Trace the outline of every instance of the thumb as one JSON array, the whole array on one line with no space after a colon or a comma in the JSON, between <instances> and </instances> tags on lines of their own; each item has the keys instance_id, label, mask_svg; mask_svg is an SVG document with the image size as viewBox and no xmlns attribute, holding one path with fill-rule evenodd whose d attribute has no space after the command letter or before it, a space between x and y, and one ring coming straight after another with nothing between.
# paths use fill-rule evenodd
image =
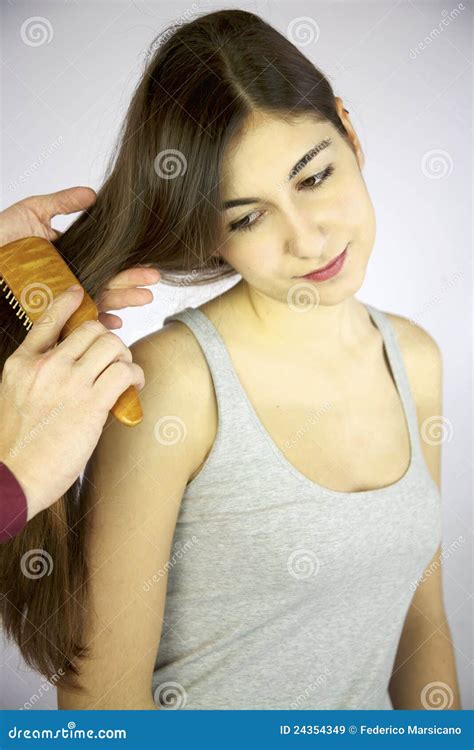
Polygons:
<instances>
[{"instance_id":1,"label":"thumb","mask_svg":"<svg viewBox=\"0 0 474 750\"><path fill-rule=\"evenodd\" d=\"M56 298L48 307L33 325L27 334L21 345L22 350L26 353L31 355L43 353L52 347L58 342L59 336L65 324L72 314L80 305L82 301L84 293L84 289L80 286L78 289L70 288L56 297Z\"/></svg>"},{"instance_id":2,"label":"thumb","mask_svg":"<svg viewBox=\"0 0 474 750\"><path fill-rule=\"evenodd\" d=\"M83 186L78 186L61 190L54 193L36 196L38 207L42 216L43 220L49 221L54 216L61 214L68 214L83 210L94 204L97 198L95 191L91 188Z\"/></svg>"}]
</instances>

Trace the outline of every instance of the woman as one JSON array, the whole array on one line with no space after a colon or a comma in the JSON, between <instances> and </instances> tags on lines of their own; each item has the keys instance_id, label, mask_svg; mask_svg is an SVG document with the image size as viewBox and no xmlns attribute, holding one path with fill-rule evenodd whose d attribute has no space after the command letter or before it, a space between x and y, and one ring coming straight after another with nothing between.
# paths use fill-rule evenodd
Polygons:
<instances>
[{"instance_id":1,"label":"woman","mask_svg":"<svg viewBox=\"0 0 474 750\"><path fill-rule=\"evenodd\" d=\"M89 464L81 497L68 521L69 535L55 540L60 549L70 544L71 564L17 595L17 608L28 595L33 605L22 652L38 666L67 669L59 691L59 708L154 709L422 708L434 682L442 682L451 693L451 708L458 706L453 652L443 606L440 571L420 582L425 567L440 554L439 449L421 441L419 422L440 413L440 352L424 329L358 301L354 296L362 283L375 236L374 212L362 175L363 153L347 114L325 77L285 38L252 13L226 9L178 26L155 51L130 105L117 158L90 214L82 216L60 239L60 250L82 270L82 282L93 291L105 277L139 261L157 266L163 283L199 283L240 274L238 284L205 304L166 318L164 328L132 345L133 358L145 371L144 420L132 433L109 421ZM335 269L310 279L302 277L338 259Z\"/></svg>"}]
</instances>

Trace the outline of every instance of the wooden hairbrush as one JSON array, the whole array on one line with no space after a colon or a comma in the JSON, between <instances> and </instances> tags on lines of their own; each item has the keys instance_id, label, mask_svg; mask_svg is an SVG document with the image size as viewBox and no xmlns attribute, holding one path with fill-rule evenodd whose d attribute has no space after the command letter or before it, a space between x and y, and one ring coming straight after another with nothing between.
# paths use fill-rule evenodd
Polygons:
<instances>
[{"instance_id":1,"label":"wooden hairbrush","mask_svg":"<svg viewBox=\"0 0 474 750\"><path fill-rule=\"evenodd\" d=\"M57 296L74 284L81 284L60 254L51 242L43 238L35 237L27 237L9 243L0 247L0 291L6 295L6 299L28 330ZM120 396L110 411L119 421L128 426L135 426L143 420L143 413L136 386L130 386ZM99 312L95 303L84 289L84 295L80 306L72 314L61 331L58 343L86 320L98 319Z\"/></svg>"}]
</instances>

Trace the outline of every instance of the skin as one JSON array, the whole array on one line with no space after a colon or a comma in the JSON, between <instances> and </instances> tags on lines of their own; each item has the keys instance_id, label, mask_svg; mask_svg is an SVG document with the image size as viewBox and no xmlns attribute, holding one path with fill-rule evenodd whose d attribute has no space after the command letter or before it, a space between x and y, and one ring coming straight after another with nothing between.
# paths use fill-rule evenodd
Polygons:
<instances>
[{"instance_id":1,"label":"skin","mask_svg":"<svg viewBox=\"0 0 474 750\"><path fill-rule=\"evenodd\" d=\"M338 108L352 143L352 149L331 124L317 125L309 116L297 124L288 124L259 113L254 116L237 148L231 149L224 164L222 189L225 201L248 196L259 196L267 200L255 204L228 209L223 218L225 228L251 215L251 222L261 215L261 219L251 230L227 233L218 252L243 276L233 294L238 294L239 324L247 317L250 327L265 339L266 344L300 354L302 340L306 351L310 348L328 363L339 364L338 359L347 347L357 345L357 338L368 323L366 314L353 296L362 285L375 237L375 218L373 206L362 175L364 159L359 141L342 106L342 101L338 98ZM350 242L345 265L337 276L323 282L310 282L310 287L317 291L319 302L302 314L295 313L287 303L287 296L302 280L295 277L326 265L344 250ZM307 164L292 181L281 188L282 179L299 157L325 138L331 138L332 143ZM318 189L310 191L309 186L321 180L318 176L332 162L336 169ZM276 158L275 154L291 154L292 158Z\"/></svg>"},{"instance_id":2,"label":"skin","mask_svg":"<svg viewBox=\"0 0 474 750\"><path fill-rule=\"evenodd\" d=\"M234 287L199 307L220 330L234 367L262 423L277 444L302 423L314 394L337 404L327 425L322 423L316 436L318 462L314 461L314 444L301 439L295 451L286 451L287 460L315 482L342 492L393 484L405 471L409 457L409 444L401 405L385 361L380 332L370 321L366 308L354 296L363 282L375 237L375 213L361 173L364 162L359 142L339 98L335 102L353 147L346 143L332 126L304 118L294 125L258 113L225 158L222 184L224 201L256 195L263 199L250 206L234 207L223 213L221 254L243 277ZM182 324L176 321L131 346L133 358L145 371L146 385L141 396L145 418L131 436L110 422L88 467L88 489L95 504L90 549L91 573L91 619L87 639L91 649L90 658L80 662L82 696L58 687L59 708L155 709L149 687L160 639L166 599L166 574L145 594L141 583L166 567L178 512L187 482L200 471L214 442L218 422L215 395L209 369L194 335ZM422 708L421 691L428 682L445 681L454 695L451 709L460 707L453 648L443 602L440 566L418 586L406 618L389 689L394 708ZM405 318L387 313L396 332L416 406L419 424L432 415L442 415L442 363L438 346L428 333ZM295 276L325 265L349 243L349 252L343 272L329 281L314 283L319 301L302 315L290 307L286 295L298 281ZM171 448L149 439L157 420L162 414L174 415L186 423L186 440L176 442ZM283 180L299 157L328 136L333 146L320 152L290 183ZM433 479L440 487L440 447L423 443L424 456ZM229 233L229 225L256 211L266 214L255 230ZM321 189L302 193L300 184L312 184L311 175L321 172L332 161L336 169ZM378 439L363 445L363 457L352 458L362 430L386 440L385 458L378 451ZM117 479L116 466L122 466L122 477Z\"/></svg>"}]
</instances>

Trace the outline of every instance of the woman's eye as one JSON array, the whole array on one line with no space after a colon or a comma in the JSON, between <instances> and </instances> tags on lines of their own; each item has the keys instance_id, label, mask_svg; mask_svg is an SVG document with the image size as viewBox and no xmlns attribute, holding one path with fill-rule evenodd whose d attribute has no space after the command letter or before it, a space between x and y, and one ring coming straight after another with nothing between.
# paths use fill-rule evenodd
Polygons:
<instances>
[{"instance_id":1,"label":"woman's eye","mask_svg":"<svg viewBox=\"0 0 474 750\"><path fill-rule=\"evenodd\" d=\"M334 167L331 163L325 170L309 177L300 184L303 190L314 190L320 187L334 171ZM230 225L228 229L232 232L237 231L250 231L261 219L265 212L253 211L238 222ZM317 182L308 185L307 183L312 180L317 180ZM251 221L252 216L256 215L258 217L253 221Z\"/></svg>"},{"instance_id":2,"label":"woman's eye","mask_svg":"<svg viewBox=\"0 0 474 750\"><path fill-rule=\"evenodd\" d=\"M306 187L302 188L304 189L312 190L319 188L325 181L334 171L333 165L329 165L326 169L319 173L312 175L299 184ZM319 180L318 182L310 184L305 186L306 183L312 180Z\"/></svg>"},{"instance_id":3,"label":"woman's eye","mask_svg":"<svg viewBox=\"0 0 474 750\"><path fill-rule=\"evenodd\" d=\"M262 212L255 211L250 214L246 216L238 222L230 225L230 231L243 231L252 229L258 222L263 215ZM253 215L257 215L257 219L248 223L244 223L250 220Z\"/></svg>"}]
</instances>

